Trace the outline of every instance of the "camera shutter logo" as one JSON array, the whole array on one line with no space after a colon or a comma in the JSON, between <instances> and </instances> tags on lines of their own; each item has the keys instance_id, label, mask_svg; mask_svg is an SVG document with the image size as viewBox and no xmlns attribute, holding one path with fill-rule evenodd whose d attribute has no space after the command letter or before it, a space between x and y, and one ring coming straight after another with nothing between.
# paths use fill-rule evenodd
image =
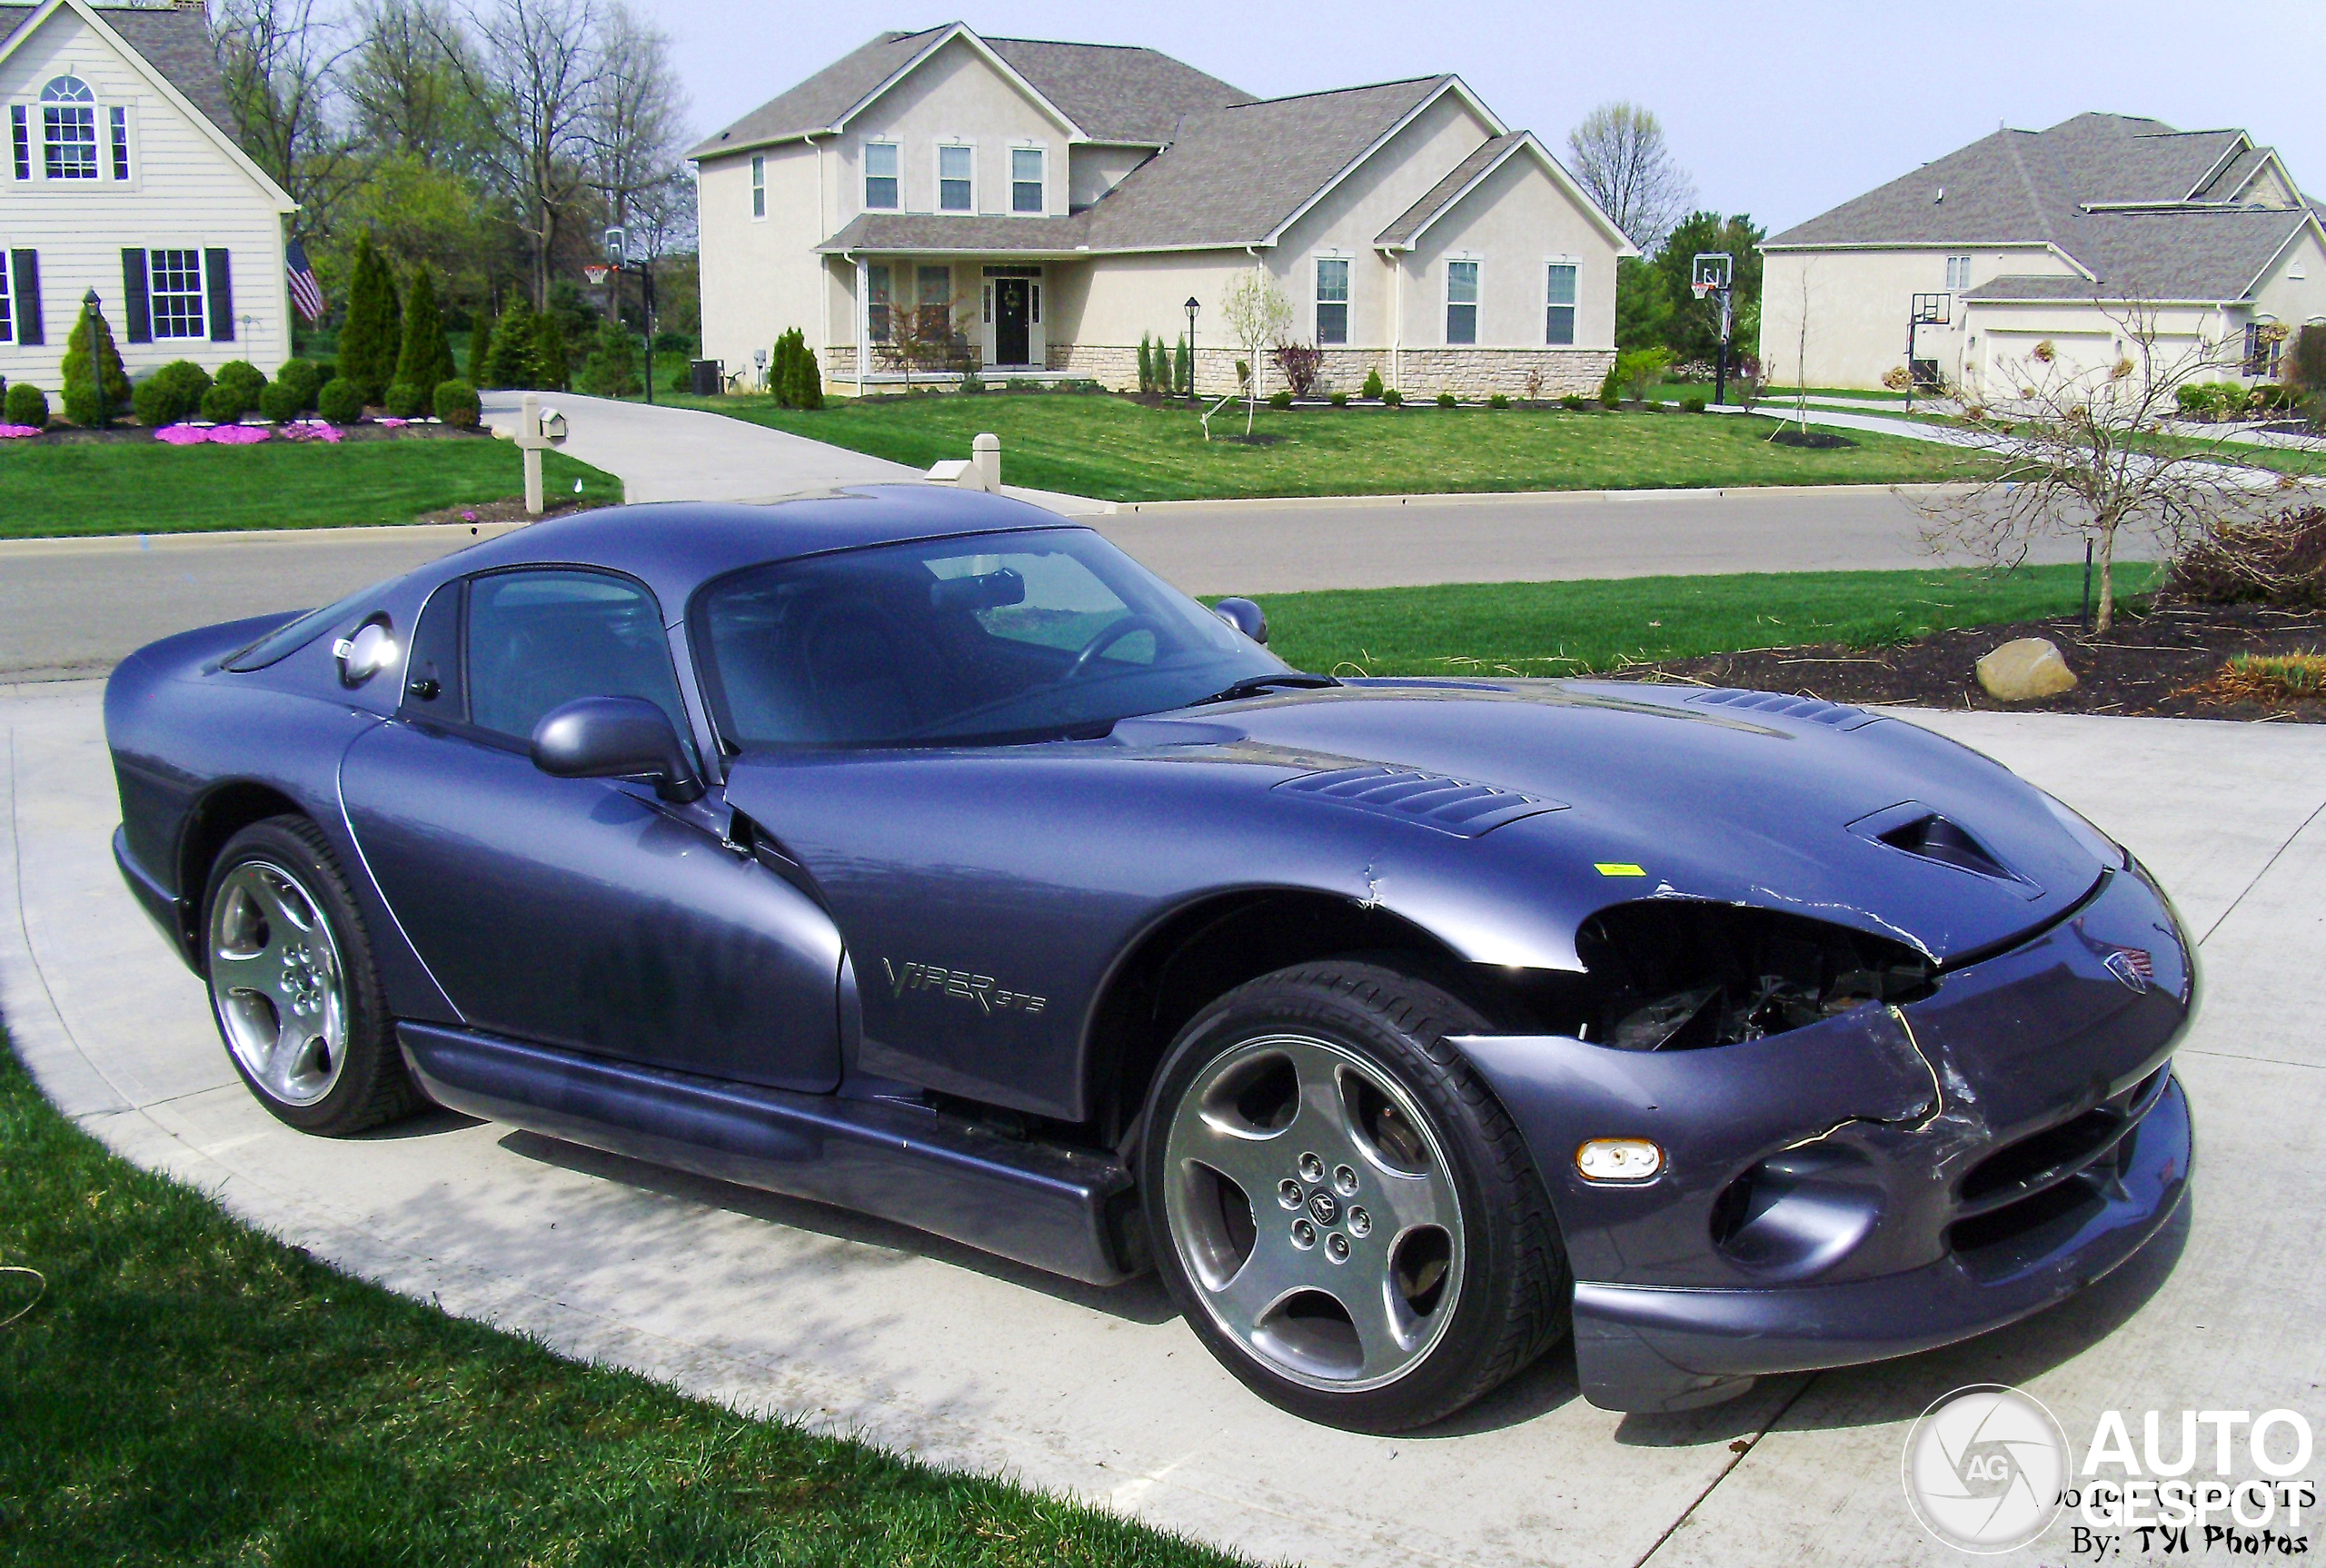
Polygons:
<instances>
[{"instance_id":1,"label":"camera shutter logo","mask_svg":"<svg viewBox=\"0 0 2326 1568\"><path fill-rule=\"evenodd\" d=\"M1907 1435L1902 1474L1907 1499L1920 1523L1940 1541L1964 1552L1985 1554L2013 1551L2040 1538L2058 1518L2069 1464L2065 1434L2049 1411L2032 1396L2007 1385L1982 1384L1954 1390L1928 1407Z\"/></svg>"}]
</instances>

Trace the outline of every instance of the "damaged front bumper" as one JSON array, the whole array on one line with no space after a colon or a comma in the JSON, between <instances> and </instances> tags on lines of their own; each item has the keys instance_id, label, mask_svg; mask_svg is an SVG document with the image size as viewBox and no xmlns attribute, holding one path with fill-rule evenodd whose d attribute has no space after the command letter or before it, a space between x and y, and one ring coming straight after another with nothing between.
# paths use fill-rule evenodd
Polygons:
<instances>
[{"instance_id":1,"label":"damaged front bumper","mask_svg":"<svg viewBox=\"0 0 2326 1568\"><path fill-rule=\"evenodd\" d=\"M2013 948L1942 974L1932 995L1899 1007L1869 1006L1807 1027L1734 1045L1684 1051L1627 1052L1563 1037L1481 1037L1458 1042L1521 1127L1551 1195L1576 1280L1573 1319L1583 1392L1605 1409L1682 1409L1740 1394L1756 1375L1874 1361L1963 1339L2037 1312L2117 1267L2166 1223L2186 1188L2192 1151L2191 1113L2168 1063L2197 1000L2192 957L2168 902L2136 864L2126 864L2066 918ZM1643 1182L1586 1182L1574 1165L1581 1143L1602 1137L1649 1138L1665 1152L1661 1169Z\"/></svg>"}]
</instances>

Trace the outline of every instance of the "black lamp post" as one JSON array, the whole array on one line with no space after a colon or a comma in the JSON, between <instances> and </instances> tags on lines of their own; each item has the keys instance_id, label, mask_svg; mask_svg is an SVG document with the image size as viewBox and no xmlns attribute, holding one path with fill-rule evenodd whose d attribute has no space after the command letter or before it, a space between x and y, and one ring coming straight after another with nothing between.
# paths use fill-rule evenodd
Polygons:
<instances>
[{"instance_id":1,"label":"black lamp post","mask_svg":"<svg viewBox=\"0 0 2326 1568\"><path fill-rule=\"evenodd\" d=\"M1193 295L1185 302L1185 309L1188 319L1189 381L1187 392L1191 398L1194 394L1196 324L1200 304Z\"/></svg>"},{"instance_id":2,"label":"black lamp post","mask_svg":"<svg viewBox=\"0 0 2326 1568\"><path fill-rule=\"evenodd\" d=\"M96 402L96 428L101 431L107 428L109 421L103 372L103 348L105 338L100 295L92 286L84 294L83 303L91 322L90 345L92 373Z\"/></svg>"}]
</instances>

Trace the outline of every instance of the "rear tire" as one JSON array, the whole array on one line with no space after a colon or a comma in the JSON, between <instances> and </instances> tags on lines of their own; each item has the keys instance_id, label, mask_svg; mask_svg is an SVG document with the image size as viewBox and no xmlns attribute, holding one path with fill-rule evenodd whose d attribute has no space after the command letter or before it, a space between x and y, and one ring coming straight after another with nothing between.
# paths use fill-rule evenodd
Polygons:
<instances>
[{"instance_id":1,"label":"rear tire","mask_svg":"<svg viewBox=\"0 0 2326 1568\"><path fill-rule=\"evenodd\" d=\"M1488 1393L1566 1333L1572 1285L1546 1195L1516 1129L1447 1038L1491 1030L1485 1018L1440 987L1375 963L1335 959L1282 969L1229 991L1189 1022L1168 1055L1150 1094L1139 1164L1141 1193L1160 1275L1198 1336L1233 1374L1265 1398L1307 1419L1359 1431L1391 1434L1434 1422Z\"/></svg>"},{"instance_id":2,"label":"rear tire","mask_svg":"<svg viewBox=\"0 0 2326 1568\"><path fill-rule=\"evenodd\" d=\"M263 1106L293 1128L325 1136L343 1136L400 1118L419 1103L395 1042L366 928L330 842L311 819L286 814L252 825L231 838L213 866L203 905L204 963L215 1021L235 1070Z\"/></svg>"}]
</instances>

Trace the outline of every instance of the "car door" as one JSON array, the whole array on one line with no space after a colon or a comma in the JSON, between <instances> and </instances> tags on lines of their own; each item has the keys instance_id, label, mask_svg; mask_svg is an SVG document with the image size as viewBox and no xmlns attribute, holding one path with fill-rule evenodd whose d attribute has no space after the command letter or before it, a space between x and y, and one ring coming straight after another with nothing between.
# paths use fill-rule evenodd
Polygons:
<instances>
[{"instance_id":1,"label":"car door","mask_svg":"<svg viewBox=\"0 0 2326 1568\"><path fill-rule=\"evenodd\" d=\"M532 728L552 709L584 695L638 696L661 704L682 737L690 732L659 605L642 583L611 572L557 566L484 573L438 588L414 630L403 709L350 749L341 775L344 807L366 862L406 935L472 1028L721 1078L819 1092L837 1085L840 937L822 909L796 888L722 840L727 814L717 791L687 806L663 801L640 782L551 778L529 760Z\"/></svg>"}]
</instances>

